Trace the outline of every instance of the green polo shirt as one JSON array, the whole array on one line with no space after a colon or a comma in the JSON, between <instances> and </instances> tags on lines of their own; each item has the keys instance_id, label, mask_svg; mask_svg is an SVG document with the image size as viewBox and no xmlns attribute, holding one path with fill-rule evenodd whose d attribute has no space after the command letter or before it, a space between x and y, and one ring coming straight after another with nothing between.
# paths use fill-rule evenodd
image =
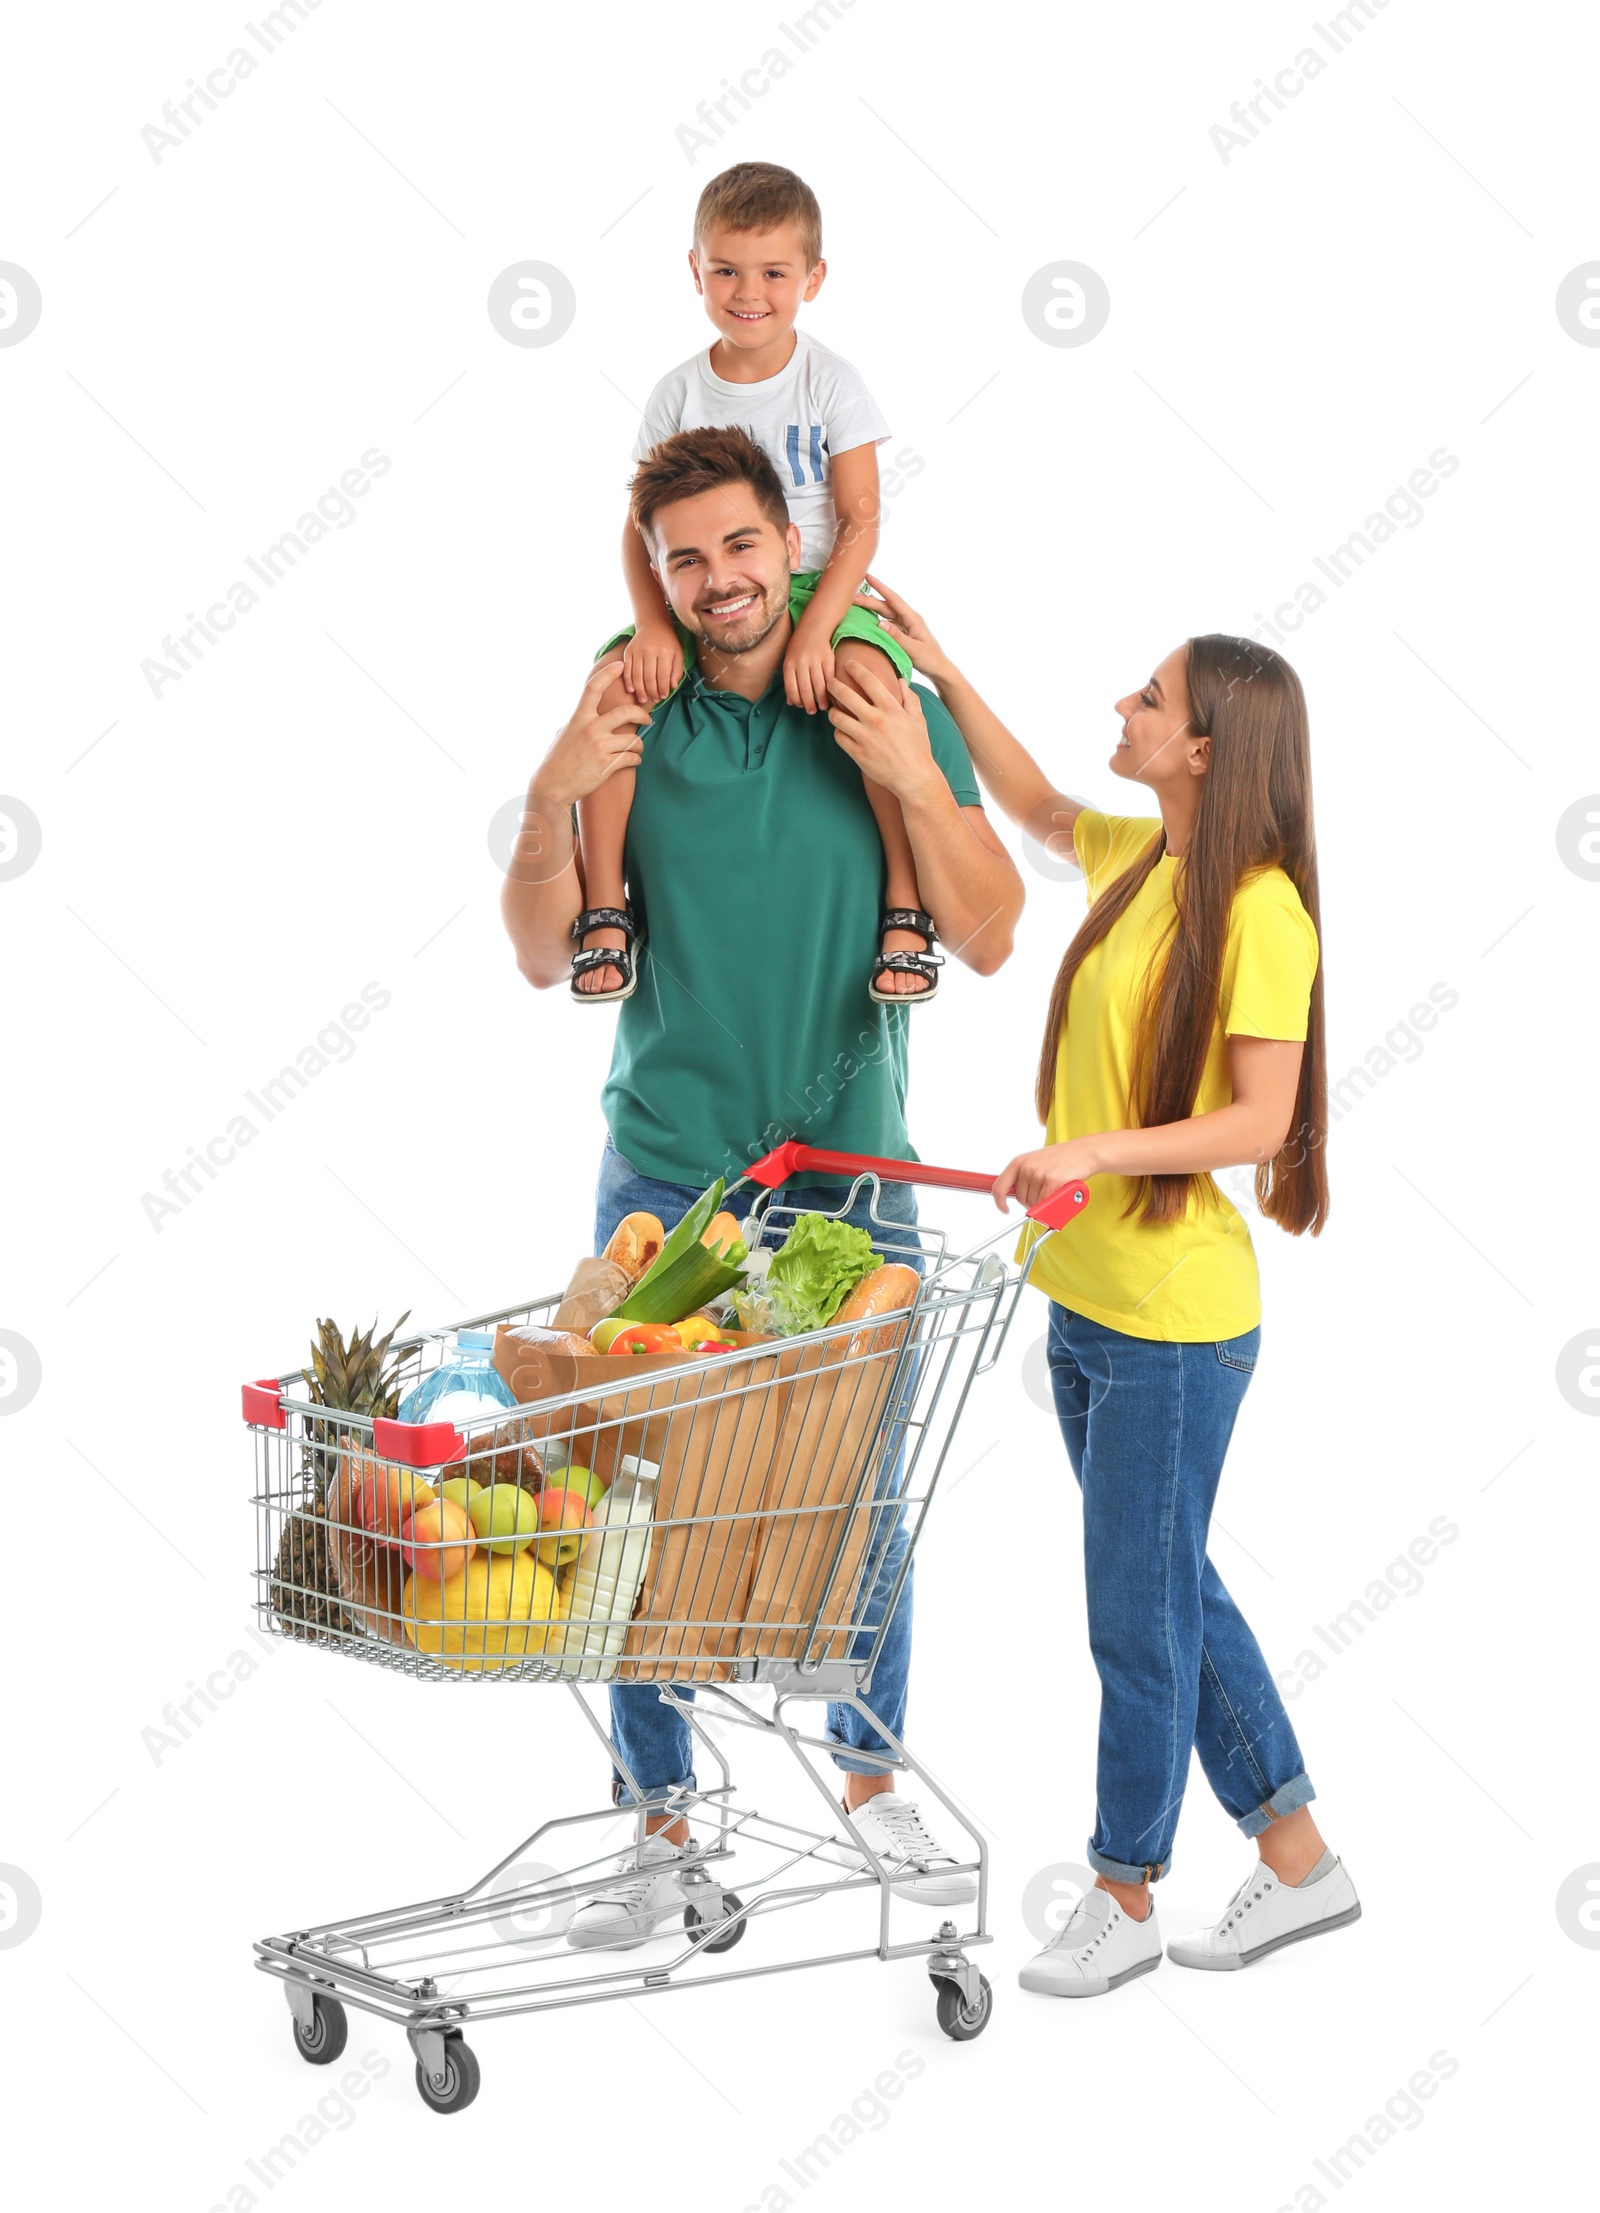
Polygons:
<instances>
[{"instance_id":1,"label":"green polo shirt","mask_svg":"<svg viewBox=\"0 0 1600 2213\"><path fill-rule=\"evenodd\" d=\"M882 1156L914 1158L906 1132L908 1010L877 1005L867 993L884 899L885 855L859 770L837 742L828 719L788 705L780 672L758 702L691 680L659 707L646 730L624 856L630 895L644 933L637 992L621 1006L603 1108L614 1146L647 1176L696 1187L742 1174L749 1163L787 1139ZM917 687L933 754L960 806L981 804L970 760L952 718L936 696Z\"/></svg>"}]
</instances>

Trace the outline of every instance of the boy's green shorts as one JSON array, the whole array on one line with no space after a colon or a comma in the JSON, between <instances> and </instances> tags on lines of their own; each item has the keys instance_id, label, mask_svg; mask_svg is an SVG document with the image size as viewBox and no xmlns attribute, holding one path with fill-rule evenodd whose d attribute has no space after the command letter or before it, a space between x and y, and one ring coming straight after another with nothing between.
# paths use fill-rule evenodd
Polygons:
<instances>
[{"instance_id":1,"label":"boy's green shorts","mask_svg":"<svg viewBox=\"0 0 1600 2213\"><path fill-rule=\"evenodd\" d=\"M833 633L831 643L836 647L845 639L862 639L884 652L899 675L909 681L913 674L913 665L905 650L880 627L877 618L869 608L852 604ZM820 580L821 572L793 572L790 581L789 608L792 619L797 620L809 604ZM686 672L696 666L696 640L674 616L674 625L683 648ZM635 633L631 624L607 640L593 657L599 662Z\"/></svg>"}]
</instances>

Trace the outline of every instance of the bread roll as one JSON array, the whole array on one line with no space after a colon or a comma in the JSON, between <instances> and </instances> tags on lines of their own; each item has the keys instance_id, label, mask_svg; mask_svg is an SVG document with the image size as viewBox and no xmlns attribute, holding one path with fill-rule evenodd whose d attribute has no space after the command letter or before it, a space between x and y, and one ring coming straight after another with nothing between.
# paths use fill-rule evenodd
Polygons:
<instances>
[{"instance_id":1,"label":"bread roll","mask_svg":"<svg viewBox=\"0 0 1600 2213\"><path fill-rule=\"evenodd\" d=\"M621 1267L632 1282L637 1281L660 1254L665 1236L663 1225L657 1217L647 1212L636 1212L629 1215L618 1225L601 1257Z\"/></svg>"},{"instance_id":2,"label":"bread roll","mask_svg":"<svg viewBox=\"0 0 1600 2213\"><path fill-rule=\"evenodd\" d=\"M876 1315L899 1313L913 1305L921 1283L916 1271L901 1263L882 1264L861 1282L834 1315L834 1325L866 1319ZM868 1352L884 1352L897 1342L902 1324L858 1333L848 1341L847 1357L856 1358Z\"/></svg>"}]
</instances>

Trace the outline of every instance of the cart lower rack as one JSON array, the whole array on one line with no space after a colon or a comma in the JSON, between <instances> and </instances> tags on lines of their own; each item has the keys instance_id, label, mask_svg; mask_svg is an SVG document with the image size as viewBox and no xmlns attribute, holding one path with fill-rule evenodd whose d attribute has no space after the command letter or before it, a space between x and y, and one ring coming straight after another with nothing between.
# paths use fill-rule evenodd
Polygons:
<instances>
[{"instance_id":1,"label":"cart lower rack","mask_svg":"<svg viewBox=\"0 0 1600 2213\"><path fill-rule=\"evenodd\" d=\"M942 1234L880 1212L884 1180L987 1191L991 1177L787 1144L748 1173L762 1189L745 1228L752 1251L781 1243L796 1214L773 1195L797 1171L854 1176L839 1215L866 1195L874 1251L916 1271L908 1305L885 1317L688 1359L576 1360L548 1332L554 1297L456 1326L494 1330L496 1367L513 1377L518 1407L463 1425L368 1418L315 1402L297 1373L244 1387L255 1450L258 1614L273 1633L437 1682L538 1681L564 1686L610 1758L625 1802L549 1818L463 1890L258 1940L255 1966L283 1983L299 2053L317 2066L339 2058L351 2007L400 2023L415 2053L417 2090L434 2111L460 2111L478 2094L479 2068L464 2031L484 2020L860 1959L920 1959L935 1986L938 2025L956 2041L977 2036L990 2018L991 1987L967 1954L988 1941L986 1845L966 1811L872 1709L871 1682L971 1383L996 1362L1027 1280L985 1247L953 1257ZM863 1768L916 1779L964 1848L920 1880L840 1807L820 1699L859 1715L883 1749L850 1754ZM714 1778L646 1795L590 1701L597 1685L635 1685L675 1709ZM728 1750L756 1735L784 1748L808 1780L809 1820L767 1814L736 1792ZM689 1841L670 1866L672 1917L591 1909L646 1873L639 1856L650 1817L681 1821ZM393 1348L405 1388L439 1365L452 1332L440 1330ZM931 1905L971 1906L973 1923L905 1934L906 1916ZM1088 1203L1074 1184L1031 1213L1042 1229L1060 1228ZM824 1946L795 1946L795 1913L829 1933ZM470 1537L438 1502L478 1505Z\"/></svg>"}]
</instances>

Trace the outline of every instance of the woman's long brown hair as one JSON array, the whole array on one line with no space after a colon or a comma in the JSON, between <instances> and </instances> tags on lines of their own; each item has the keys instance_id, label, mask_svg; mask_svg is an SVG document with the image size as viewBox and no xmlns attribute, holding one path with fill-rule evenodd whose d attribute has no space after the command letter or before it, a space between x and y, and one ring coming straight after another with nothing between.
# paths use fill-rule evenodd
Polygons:
<instances>
[{"instance_id":1,"label":"woman's long brown hair","mask_svg":"<svg viewBox=\"0 0 1600 2213\"><path fill-rule=\"evenodd\" d=\"M1275 865L1286 871L1321 937L1306 703L1298 675L1280 656L1243 638L1212 634L1188 640L1189 729L1212 740L1210 758L1187 851L1175 871L1176 924L1158 980L1153 971L1134 1052L1132 1114L1137 1126L1154 1127L1192 1115L1215 1024L1231 906L1240 883L1253 872ZM1327 1126L1323 975L1318 959L1292 1131L1278 1155L1255 1169L1255 1192L1262 1213L1293 1234L1321 1231L1329 1202L1324 1146ZM1036 1084L1040 1120L1048 1118L1073 979L1088 954L1108 936L1166 852L1162 830L1143 853L1097 898L1064 955L1052 992ZM1137 1179L1128 1211L1151 1223L1179 1219L1203 1176L1171 1174Z\"/></svg>"}]
</instances>

